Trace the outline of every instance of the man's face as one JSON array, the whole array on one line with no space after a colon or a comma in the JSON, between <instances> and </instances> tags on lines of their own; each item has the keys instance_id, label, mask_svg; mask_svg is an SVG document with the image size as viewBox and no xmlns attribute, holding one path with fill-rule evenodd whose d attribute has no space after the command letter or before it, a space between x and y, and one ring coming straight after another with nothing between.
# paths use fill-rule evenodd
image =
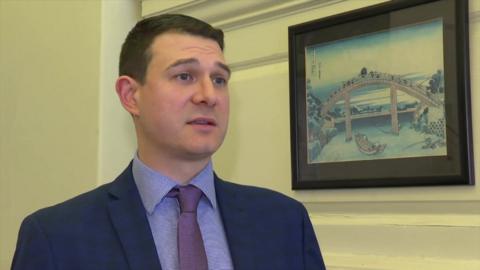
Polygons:
<instances>
[{"instance_id":1,"label":"man's face","mask_svg":"<svg viewBox=\"0 0 480 270\"><path fill-rule=\"evenodd\" d=\"M212 40L197 36L175 33L164 33L155 38L150 48L152 57L148 66L144 84L140 85L136 95L138 110L136 122L139 150L145 149L149 152L173 160L200 160L209 158L219 147L223 141L227 129L229 110L228 80L231 74L225 63L223 54L218 44Z\"/></svg>"}]
</instances>

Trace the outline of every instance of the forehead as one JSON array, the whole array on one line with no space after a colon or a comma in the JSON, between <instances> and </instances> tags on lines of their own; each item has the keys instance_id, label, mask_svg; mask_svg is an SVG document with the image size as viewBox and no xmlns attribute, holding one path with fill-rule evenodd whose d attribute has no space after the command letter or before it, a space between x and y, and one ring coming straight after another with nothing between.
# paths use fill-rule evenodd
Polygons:
<instances>
[{"instance_id":1,"label":"forehead","mask_svg":"<svg viewBox=\"0 0 480 270\"><path fill-rule=\"evenodd\" d=\"M223 53L219 45L215 40L193 35L180 33L163 33L154 39L150 48L151 58L154 62L160 62L166 65L179 59L192 57L199 58L199 60L210 60L218 62L225 62Z\"/></svg>"}]
</instances>

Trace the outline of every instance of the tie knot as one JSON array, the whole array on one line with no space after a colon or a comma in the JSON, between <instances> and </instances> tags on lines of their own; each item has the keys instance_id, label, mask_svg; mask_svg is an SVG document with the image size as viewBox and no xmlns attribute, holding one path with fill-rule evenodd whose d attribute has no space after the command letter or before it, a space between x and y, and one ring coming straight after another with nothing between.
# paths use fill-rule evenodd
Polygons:
<instances>
[{"instance_id":1,"label":"tie knot","mask_svg":"<svg viewBox=\"0 0 480 270\"><path fill-rule=\"evenodd\" d=\"M192 185L185 186L180 186L173 189L167 195L171 197L176 197L180 205L181 213L188 212L196 212L199 201L202 195L202 191L196 187Z\"/></svg>"}]
</instances>

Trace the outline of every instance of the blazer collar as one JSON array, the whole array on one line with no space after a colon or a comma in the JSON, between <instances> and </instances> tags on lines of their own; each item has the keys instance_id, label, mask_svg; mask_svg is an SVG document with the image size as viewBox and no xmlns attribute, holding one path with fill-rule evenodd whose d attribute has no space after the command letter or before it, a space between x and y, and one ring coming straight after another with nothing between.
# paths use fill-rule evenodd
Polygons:
<instances>
[{"instance_id":1,"label":"blazer collar","mask_svg":"<svg viewBox=\"0 0 480 270\"><path fill-rule=\"evenodd\" d=\"M124 171L111 185L109 191L111 198L108 205L108 209L111 220L125 252L127 260L131 270L161 269L155 245L144 207L143 205L132 175L132 164L130 164Z\"/></svg>"},{"instance_id":2,"label":"blazer collar","mask_svg":"<svg viewBox=\"0 0 480 270\"><path fill-rule=\"evenodd\" d=\"M254 256L252 256L252 251L255 247L253 228L251 222L253 222L252 217L249 216L249 211L247 211L249 202L243 193L239 192L239 186L235 184L224 181L214 175L217 200L224 227L234 267L235 270L249 270L255 268Z\"/></svg>"},{"instance_id":3,"label":"blazer collar","mask_svg":"<svg viewBox=\"0 0 480 270\"><path fill-rule=\"evenodd\" d=\"M124 250L131 270L157 269L161 268L152 234L139 193L134 181L132 171L132 165L131 163L116 180L111 183L109 190L111 199L108 205L108 209L113 226L116 231ZM251 252L255 247L254 235L251 224L253 220L249 215L247 210L250 203L243 193L239 192L240 187L235 184L224 181L214 175L217 201L225 230L230 251L235 270L247 270L254 269L255 264L254 257Z\"/></svg>"}]
</instances>

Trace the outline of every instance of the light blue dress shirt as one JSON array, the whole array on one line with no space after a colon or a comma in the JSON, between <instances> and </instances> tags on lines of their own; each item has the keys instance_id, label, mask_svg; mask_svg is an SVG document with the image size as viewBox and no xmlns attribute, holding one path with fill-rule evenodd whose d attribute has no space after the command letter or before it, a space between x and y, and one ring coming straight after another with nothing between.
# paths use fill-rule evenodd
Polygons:
<instances>
[{"instance_id":1,"label":"light blue dress shirt","mask_svg":"<svg viewBox=\"0 0 480 270\"><path fill-rule=\"evenodd\" d=\"M179 185L177 182L148 167L135 155L133 162L132 172L144 206L146 210L147 216L152 232L158 255L162 269L167 270L179 270L177 242L177 222L180 211L178 202L176 198L166 197L167 193L174 187ZM190 183L204 192L197 210L197 217L205 247L208 262L209 270L232 270L233 266L225 233L216 200L213 172L211 161L198 175L194 177Z\"/></svg>"}]
</instances>

